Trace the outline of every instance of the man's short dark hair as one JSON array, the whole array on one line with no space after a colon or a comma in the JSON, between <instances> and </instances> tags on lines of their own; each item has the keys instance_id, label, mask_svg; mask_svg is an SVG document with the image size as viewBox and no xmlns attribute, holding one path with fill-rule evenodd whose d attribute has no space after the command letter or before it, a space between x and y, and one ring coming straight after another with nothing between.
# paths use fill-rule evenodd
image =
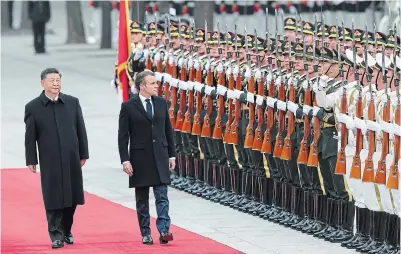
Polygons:
<instances>
[{"instance_id":1,"label":"man's short dark hair","mask_svg":"<svg viewBox=\"0 0 401 254\"><path fill-rule=\"evenodd\" d=\"M139 93L140 89L140 85L144 84L145 78L145 77L150 76L155 76L154 72L153 72L149 70L145 70L141 72L136 75L135 80L135 87Z\"/></svg>"},{"instance_id":2,"label":"man's short dark hair","mask_svg":"<svg viewBox=\"0 0 401 254\"><path fill-rule=\"evenodd\" d=\"M47 79L46 78L48 74L59 74L60 78L61 78L62 75L61 74L58 69L54 68L47 68L41 72L41 80Z\"/></svg>"}]
</instances>

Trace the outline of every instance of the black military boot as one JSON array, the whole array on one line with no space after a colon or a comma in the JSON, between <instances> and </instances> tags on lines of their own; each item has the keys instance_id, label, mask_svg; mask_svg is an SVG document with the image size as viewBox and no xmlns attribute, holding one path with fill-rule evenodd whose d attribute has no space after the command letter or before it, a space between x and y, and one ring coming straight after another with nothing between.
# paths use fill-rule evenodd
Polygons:
<instances>
[{"instance_id":1,"label":"black military boot","mask_svg":"<svg viewBox=\"0 0 401 254\"><path fill-rule=\"evenodd\" d=\"M196 182L195 181L195 168L194 163L195 165L194 158L192 155L188 155L187 157L186 155L186 169L187 171L186 176L187 180L187 184L184 188L185 193L186 192L189 192L190 189L193 188Z\"/></svg>"},{"instance_id":2,"label":"black military boot","mask_svg":"<svg viewBox=\"0 0 401 254\"><path fill-rule=\"evenodd\" d=\"M266 180L268 180L265 176L264 171L263 174L261 173L258 175L257 180L257 191L256 195L258 204L255 208L250 211L251 214L258 216L263 213L267 211L269 207L267 198L268 184L271 183Z\"/></svg>"},{"instance_id":3,"label":"black military boot","mask_svg":"<svg viewBox=\"0 0 401 254\"><path fill-rule=\"evenodd\" d=\"M218 192L218 190L216 186L218 184L217 177L217 164L215 163L211 163L210 177L209 179L210 183L209 182L210 187L207 191L202 194L202 197L206 199L210 199L213 196Z\"/></svg>"},{"instance_id":4,"label":"black military boot","mask_svg":"<svg viewBox=\"0 0 401 254\"><path fill-rule=\"evenodd\" d=\"M371 229L373 225L373 212L366 208L361 208L360 211L360 222L361 220L360 236L354 241L347 245L345 247L349 249L355 249L361 246L366 244L366 242L370 241L370 235L372 230Z\"/></svg>"},{"instance_id":5,"label":"black military boot","mask_svg":"<svg viewBox=\"0 0 401 254\"><path fill-rule=\"evenodd\" d=\"M329 241L329 240L337 235L341 229L342 215L342 204L343 206L342 200L335 200L336 208L335 217L332 225L334 229L333 231L329 232L328 232L324 235L324 239L327 241Z\"/></svg>"},{"instance_id":6,"label":"black military boot","mask_svg":"<svg viewBox=\"0 0 401 254\"><path fill-rule=\"evenodd\" d=\"M311 194L309 190L304 190L303 193L303 197L301 207L302 205L303 216L302 220L301 220L297 223L290 226L294 229L299 230L300 230L307 227L308 226L312 223L311 214L312 214L311 209L312 211L310 204L311 203L310 196Z\"/></svg>"},{"instance_id":7,"label":"black military boot","mask_svg":"<svg viewBox=\"0 0 401 254\"><path fill-rule=\"evenodd\" d=\"M202 183L200 179L200 174L199 170L200 162L198 158L194 157L193 160L193 171L191 171L193 175L194 179L194 183L188 188L184 190L187 192L193 194L193 191L199 188Z\"/></svg>"},{"instance_id":8,"label":"black military boot","mask_svg":"<svg viewBox=\"0 0 401 254\"><path fill-rule=\"evenodd\" d=\"M273 221L279 222L281 220L287 219L288 216L289 218L290 212L289 214L290 194L290 190L291 186L289 183L285 183L285 181L282 186L282 197L281 202L282 208L281 212L274 216L273 216L269 218Z\"/></svg>"},{"instance_id":9,"label":"black military boot","mask_svg":"<svg viewBox=\"0 0 401 254\"><path fill-rule=\"evenodd\" d=\"M333 243L340 243L348 240L352 238L353 234L353 225L355 213L355 210L354 201L349 202L347 201L341 200L343 201L340 201L341 206L339 217L339 223L338 227L340 228L339 232L334 236L328 240Z\"/></svg>"},{"instance_id":10,"label":"black military boot","mask_svg":"<svg viewBox=\"0 0 401 254\"><path fill-rule=\"evenodd\" d=\"M308 227L301 229L301 231L310 235L312 235L320 230L319 224L320 226L318 218L320 207L319 198L319 194L315 193L312 193L311 197L312 201L311 208L311 218L312 220Z\"/></svg>"},{"instance_id":11,"label":"black military boot","mask_svg":"<svg viewBox=\"0 0 401 254\"><path fill-rule=\"evenodd\" d=\"M227 182L229 187L229 191L227 196L219 201L221 203L219 204L227 205L230 200L235 196L236 192L235 187L236 189L235 178L236 180L235 173L235 169L230 167L227 168L228 172L228 177Z\"/></svg>"},{"instance_id":12,"label":"black military boot","mask_svg":"<svg viewBox=\"0 0 401 254\"><path fill-rule=\"evenodd\" d=\"M357 248L357 251L363 253L367 253L371 251L375 250L381 246L383 244L385 236L386 223L388 214L385 212L374 212L373 225L373 230L372 234L371 241L369 241L363 246Z\"/></svg>"},{"instance_id":13,"label":"black military boot","mask_svg":"<svg viewBox=\"0 0 401 254\"><path fill-rule=\"evenodd\" d=\"M249 176L250 182L247 186L248 187L246 191L248 199L248 202L244 204L240 207L238 207L238 210L247 213L256 205L255 199L256 189L257 184L256 183L256 176L254 170L252 170L249 172Z\"/></svg>"},{"instance_id":14,"label":"black military boot","mask_svg":"<svg viewBox=\"0 0 401 254\"><path fill-rule=\"evenodd\" d=\"M242 173L240 169L239 168L235 168L232 172L233 172L233 187L234 195L228 200L224 203L224 205L229 206L231 206L230 207L240 199L242 194L242 185L241 187L242 181Z\"/></svg>"},{"instance_id":15,"label":"black military boot","mask_svg":"<svg viewBox=\"0 0 401 254\"><path fill-rule=\"evenodd\" d=\"M345 247L349 245L354 242L356 242L359 237L360 237L361 233L362 224L361 223L362 215L363 209L367 209L365 208L360 208L356 206L355 207L355 218L356 222L355 224L356 228L356 232L351 238L347 240L342 242L340 246Z\"/></svg>"},{"instance_id":16,"label":"black military boot","mask_svg":"<svg viewBox=\"0 0 401 254\"><path fill-rule=\"evenodd\" d=\"M282 209L281 206L281 196L282 192L283 184L279 179L274 179L273 185L273 189L272 206L266 213L262 215L263 217L261 218L268 220L270 220L271 217L275 216L280 213Z\"/></svg>"},{"instance_id":17,"label":"black military boot","mask_svg":"<svg viewBox=\"0 0 401 254\"><path fill-rule=\"evenodd\" d=\"M224 197L226 194L226 188L225 173L224 166L218 165L217 168L218 166L217 173L218 171L217 177L218 187L216 186L218 190L218 192L214 196L210 198L211 201L216 202L216 203L220 201L222 197Z\"/></svg>"},{"instance_id":18,"label":"black military boot","mask_svg":"<svg viewBox=\"0 0 401 254\"><path fill-rule=\"evenodd\" d=\"M229 205L233 208L238 210L241 207L245 205L249 202L248 195L250 187L250 174L248 170L243 170L242 175L241 193L242 193L241 197L238 200L238 201L231 205Z\"/></svg>"},{"instance_id":19,"label":"black military boot","mask_svg":"<svg viewBox=\"0 0 401 254\"><path fill-rule=\"evenodd\" d=\"M273 195L273 185L274 183L272 178L270 178L262 177L262 182L263 188L262 186L261 201L264 205L264 209L256 213L254 211L254 215L256 215L262 218L267 213L272 209Z\"/></svg>"},{"instance_id":20,"label":"black military boot","mask_svg":"<svg viewBox=\"0 0 401 254\"><path fill-rule=\"evenodd\" d=\"M231 169L230 168L226 166L222 166L222 181L221 181L223 188L223 194L218 198L217 202L219 202L219 203L232 195L232 189L231 185L232 183L230 173Z\"/></svg>"},{"instance_id":21,"label":"black military boot","mask_svg":"<svg viewBox=\"0 0 401 254\"><path fill-rule=\"evenodd\" d=\"M325 234L329 232L333 232L334 231L333 224L334 226L335 212L337 211L334 200L331 198L327 198L327 209L325 221L325 226L319 231L314 233L313 236L323 239Z\"/></svg>"},{"instance_id":22,"label":"black military boot","mask_svg":"<svg viewBox=\"0 0 401 254\"><path fill-rule=\"evenodd\" d=\"M379 254L392 252L396 249L392 242L393 235L396 234L395 229L397 225L397 216L393 214L388 214L388 218L387 220L385 234L385 238L383 244L375 250L369 251L369 254Z\"/></svg>"},{"instance_id":23,"label":"black military boot","mask_svg":"<svg viewBox=\"0 0 401 254\"><path fill-rule=\"evenodd\" d=\"M199 189L193 191L193 194L199 197L209 188L209 166L210 164L208 159L204 159L203 162L203 183L200 187Z\"/></svg>"}]
</instances>

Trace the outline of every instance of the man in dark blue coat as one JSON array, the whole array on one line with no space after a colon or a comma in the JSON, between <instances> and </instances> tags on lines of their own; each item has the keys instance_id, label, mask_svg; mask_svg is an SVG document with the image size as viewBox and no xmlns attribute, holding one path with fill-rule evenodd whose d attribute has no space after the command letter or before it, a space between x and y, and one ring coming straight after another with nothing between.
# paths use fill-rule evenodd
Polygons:
<instances>
[{"instance_id":1,"label":"man in dark blue coat","mask_svg":"<svg viewBox=\"0 0 401 254\"><path fill-rule=\"evenodd\" d=\"M152 185L156 202L156 206L158 217L156 223L157 228L160 234L159 242L163 244L174 239L169 231L170 223L170 219L168 214L169 206L169 202L167 194L167 185L170 184L170 178L169 169L173 170L175 166L175 160L176 154L174 148L173 132L168 113L167 103L163 98L156 96L158 87L154 73L150 71L146 70L137 74L135 81L135 86L139 93L134 95L130 100L122 103L119 120L118 142L120 158L123 165L123 169L129 176L129 188L135 188L137 216L142 236L142 240L143 244L153 244L150 228L149 201L149 189Z\"/></svg>"}]
</instances>

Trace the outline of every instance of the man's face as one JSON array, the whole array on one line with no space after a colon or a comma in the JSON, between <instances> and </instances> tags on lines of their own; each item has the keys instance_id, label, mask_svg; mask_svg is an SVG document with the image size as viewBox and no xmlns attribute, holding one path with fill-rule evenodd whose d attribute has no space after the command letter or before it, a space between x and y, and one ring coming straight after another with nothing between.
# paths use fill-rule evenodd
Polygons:
<instances>
[{"instance_id":1,"label":"man's face","mask_svg":"<svg viewBox=\"0 0 401 254\"><path fill-rule=\"evenodd\" d=\"M302 71L303 69L303 60L304 59L300 58L297 57L294 62L294 66L295 70Z\"/></svg>"},{"instance_id":2,"label":"man's face","mask_svg":"<svg viewBox=\"0 0 401 254\"><path fill-rule=\"evenodd\" d=\"M295 41L295 31L293 30L285 30L285 35L288 39L289 40L293 42Z\"/></svg>"},{"instance_id":3,"label":"man's face","mask_svg":"<svg viewBox=\"0 0 401 254\"><path fill-rule=\"evenodd\" d=\"M140 89L144 95L150 96L154 96L157 95L158 91L158 85L155 77L149 75L144 78L144 85L143 83L140 87Z\"/></svg>"},{"instance_id":4,"label":"man's face","mask_svg":"<svg viewBox=\"0 0 401 254\"><path fill-rule=\"evenodd\" d=\"M49 73L51 74L47 74L44 80L41 80L41 84L44 89L46 93L46 94L55 95L55 96L60 92L61 88L61 78L59 74L55 73Z\"/></svg>"},{"instance_id":5,"label":"man's face","mask_svg":"<svg viewBox=\"0 0 401 254\"><path fill-rule=\"evenodd\" d=\"M142 33L134 32L135 33L131 33L131 42L133 43L137 43L142 42L143 36L143 34Z\"/></svg>"},{"instance_id":6,"label":"man's face","mask_svg":"<svg viewBox=\"0 0 401 254\"><path fill-rule=\"evenodd\" d=\"M173 42L173 49L175 50L179 49L179 41L178 37L171 37L171 42Z\"/></svg>"},{"instance_id":7,"label":"man's face","mask_svg":"<svg viewBox=\"0 0 401 254\"><path fill-rule=\"evenodd\" d=\"M200 55L204 55L205 53L205 44L201 41L197 41L195 45L198 47L198 54Z\"/></svg>"}]
</instances>

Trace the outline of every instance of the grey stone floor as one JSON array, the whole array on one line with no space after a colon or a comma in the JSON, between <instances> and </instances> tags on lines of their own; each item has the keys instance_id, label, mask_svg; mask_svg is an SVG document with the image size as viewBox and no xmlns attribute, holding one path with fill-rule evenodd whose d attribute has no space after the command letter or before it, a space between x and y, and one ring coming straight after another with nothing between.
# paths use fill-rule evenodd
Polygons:
<instances>
[{"instance_id":1,"label":"grey stone floor","mask_svg":"<svg viewBox=\"0 0 401 254\"><path fill-rule=\"evenodd\" d=\"M63 74L63 92L79 97L87 126L90 148L90 158L84 168L84 185L86 191L133 209L135 205L134 191L128 188L128 178L121 170L117 147L117 134L120 99L110 84L115 58L115 50L97 50L98 46L80 45L64 45L65 38L60 33L49 37L47 42L49 55L37 56L33 53L31 35L5 35L1 39L1 168L18 168L25 167L24 152L24 125L23 121L24 105L41 92L40 79L40 71L47 67L58 67ZM171 216L173 224L230 246L246 253L334 253L355 253L340 247L338 244L332 244L263 220L170 188L169 195L171 202ZM156 216L152 198L151 216Z\"/></svg>"}]
</instances>

